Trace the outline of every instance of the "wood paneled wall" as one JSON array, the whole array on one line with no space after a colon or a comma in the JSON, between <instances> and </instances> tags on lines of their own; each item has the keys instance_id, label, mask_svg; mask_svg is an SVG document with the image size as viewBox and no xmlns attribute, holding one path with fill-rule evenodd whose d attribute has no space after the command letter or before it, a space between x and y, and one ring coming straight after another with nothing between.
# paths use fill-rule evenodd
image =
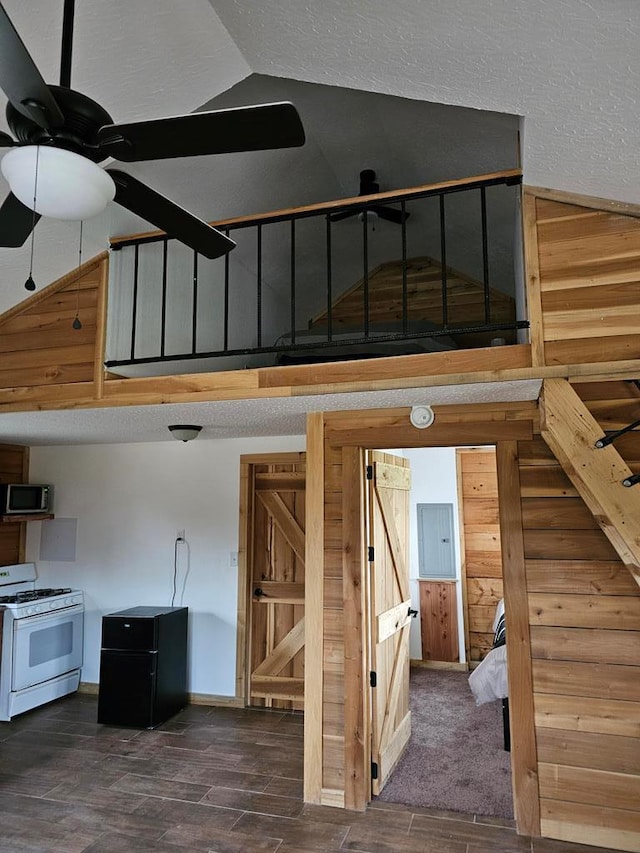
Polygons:
<instances>
[{"instance_id":1,"label":"wood paneled wall","mask_svg":"<svg viewBox=\"0 0 640 853\"><path fill-rule=\"evenodd\" d=\"M461 528L461 539L462 573L465 592L465 632L468 660L472 662L478 662L483 659L493 644L493 624L498 602L504 596L502 576L502 561L499 519L498 489L495 448L467 449L457 451L458 486Z\"/></svg>"},{"instance_id":2,"label":"wood paneled wall","mask_svg":"<svg viewBox=\"0 0 640 853\"><path fill-rule=\"evenodd\" d=\"M353 641L358 626L352 588L343 574L359 558L352 521L347 520L342 488L352 489L353 471L345 468L348 451L361 444L400 447L406 440L426 446L447 446L472 425L477 436L487 418L493 425L501 468L499 482L510 487L501 523L510 540L502 542L505 600L521 658L517 672L510 672L510 684L519 713L512 715L515 803L521 832L632 851L640 847L640 590L551 452L537 432L537 414L525 403L437 408L436 422L430 430L408 432L404 422L409 410L324 414L323 444L315 447L322 457L325 482L323 588L322 726L318 729L322 760L322 786L316 801L356 807L368 798L363 769L366 745L358 752L351 747L366 738L367 687L360 696L345 671L354 669L354 650L360 649L364 661L366 641ZM640 396L632 382L610 382L575 385L593 415L609 422L624 420ZM640 470L640 434L630 434L619 441L631 470ZM517 431L528 427L529 435L507 435L503 432L507 423ZM353 710L359 702L361 727L355 727Z\"/></svg>"},{"instance_id":3,"label":"wood paneled wall","mask_svg":"<svg viewBox=\"0 0 640 853\"><path fill-rule=\"evenodd\" d=\"M369 322L388 328L391 321L401 323L406 281L407 319L412 322L422 321L442 330L442 281L445 277L447 288L448 324L450 328L482 326L485 322L485 296L483 283L449 267L443 272L442 264L434 258L425 256L407 259L406 265L400 260L387 261L369 272L366 281ZM337 298L332 305L331 319L334 328L358 329L364 323L365 283L363 278ZM516 321L515 299L491 287L490 292L492 323L512 324ZM453 337L460 348L488 346L495 332L476 332ZM327 312L323 311L309 322L310 328L325 328L327 323ZM512 344L515 340L515 332L503 329L501 333Z\"/></svg>"},{"instance_id":4,"label":"wood paneled wall","mask_svg":"<svg viewBox=\"0 0 640 853\"><path fill-rule=\"evenodd\" d=\"M529 309L536 364L558 365L636 359L640 357L640 304L638 293L640 278L640 218L607 210L581 206L577 203L565 203L525 193L525 234L529 288Z\"/></svg>"},{"instance_id":5,"label":"wood paneled wall","mask_svg":"<svg viewBox=\"0 0 640 853\"><path fill-rule=\"evenodd\" d=\"M0 445L0 483L17 483L28 482L29 451L26 447L14 445ZM12 565L24 560L25 530L25 522L4 522L0 521L0 566Z\"/></svg>"},{"instance_id":6,"label":"wood paneled wall","mask_svg":"<svg viewBox=\"0 0 640 853\"><path fill-rule=\"evenodd\" d=\"M630 851L640 850L640 590L542 438L518 443L523 533L530 629L541 824L542 835ZM600 383L576 387L591 410L606 410L606 395L613 401L625 393L624 383ZM623 450L627 463L636 470L640 465L640 435L634 432L625 437Z\"/></svg>"},{"instance_id":7,"label":"wood paneled wall","mask_svg":"<svg viewBox=\"0 0 640 853\"><path fill-rule=\"evenodd\" d=\"M0 371L0 389L14 389L14 397L20 399L22 393L20 389L68 385L77 387L79 383L101 382L106 302L107 272L107 258L104 254L84 264L79 271L75 270L0 316L0 352L2 356ZM73 324L76 314L82 324L80 329L74 329Z\"/></svg>"},{"instance_id":8,"label":"wood paneled wall","mask_svg":"<svg viewBox=\"0 0 640 853\"><path fill-rule=\"evenodd\" d=\"M333 448L325 441L325 494L324 499L325 537L324 592L324 640L323 649L325 689L322 704L323 727L322 748L323 760L322 785L329 802L345 790L345 663L344 620L342 522L343 515L342 498L342 448Z\"/></svg>"}]
</instances>

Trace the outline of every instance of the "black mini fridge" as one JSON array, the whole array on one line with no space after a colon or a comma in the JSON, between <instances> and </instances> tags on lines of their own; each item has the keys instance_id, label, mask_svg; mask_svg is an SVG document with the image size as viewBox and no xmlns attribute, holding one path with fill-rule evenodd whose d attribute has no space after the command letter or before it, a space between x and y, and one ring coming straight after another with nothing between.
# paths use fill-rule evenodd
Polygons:
<instances>
[{"instance_id":1,"label":"black mini fridge","mask_svg":"<svg viewBox=\"0 0 640 853\"><path fill-rule=\"evenodd\" d=\"M139 606L103 616L98 711L98 723L129 727L153 728L163 723L187 704L187 641L188 607L159 607Z\"/></svg>"}]
</instances>

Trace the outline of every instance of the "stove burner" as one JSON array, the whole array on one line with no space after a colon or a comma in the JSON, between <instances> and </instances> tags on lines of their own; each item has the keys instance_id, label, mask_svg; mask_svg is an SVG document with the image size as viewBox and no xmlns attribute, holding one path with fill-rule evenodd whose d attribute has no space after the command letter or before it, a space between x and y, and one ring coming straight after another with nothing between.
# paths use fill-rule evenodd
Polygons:
<instances>
[{"instance_id":1,"label":"stove burner","mask_svg":"<svg viewBox=\"0 0 640 853\"><path fill-rule=\"evenodd\" d=\"M48 598L58 595L70 593L72 588L47 588L45 589L23 591L13 595L5 596L0 597L0 605L5 604L19 604L41 599Z\"/></svg>"},{"instance_id":2,"label":"stove burner","mask_svg":"<svg viewBox=\"0 0 640 853\"><path fill-rule=\"evenodd\" d=\"M43 589L35 590L36 596L38 598L43 598L50 597L62 594L66 594L72 592L71 588L47 588Z\"/></svg>"}]
</instances>

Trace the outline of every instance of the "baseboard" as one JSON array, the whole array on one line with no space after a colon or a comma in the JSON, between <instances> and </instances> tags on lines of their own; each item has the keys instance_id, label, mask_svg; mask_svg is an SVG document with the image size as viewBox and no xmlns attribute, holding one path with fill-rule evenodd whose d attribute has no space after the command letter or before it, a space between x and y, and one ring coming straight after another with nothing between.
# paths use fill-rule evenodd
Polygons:
<instances>
[{"instance_id":1,"label":"baseboard","mask_svg":"<svg viewBox=\"0 0 640 853\"><path fill-rule=\"evenodd\" d=\"M459 662L435 661L428 661L420 659L411 659L409 664L413 667L431 669L461 671L468 671L468 664Z\"/></svg>"},{"instance_id":2,"label":"baseboard","mask_svg":"<svg viewBox=\"0 0 640 853\"><path fill-rule=\"evenodd\" d=\"M241 697L217 695L213 694L189 693L188 700L190 704L198 705L228 707L240 708L245 707L244 701ZM99 691L99 684L91 682L80 682L78 692L91 695L98 695Z\"/></svg>"},{"instance_id":3,"label":"baseboard","mask_svg":"<svg viewBox=\"0 0 640 853\"><path fill-rule=\"evenodd\" d=\"M198 705L226 707L241 708L245 708L245 703L242 697L227 696L211 694L189 693L188 696L190 704Z\"/></svg>"},{"instance_id":4,"label":"baseboard","mask_svg":"<svg viewBox=\"0 0 640 853\"><path fill-rule=\"evenodd\" d=\"M344 790L324 788L321 789L321 794L320 803L324 806L330 806L344 809L345 795Z\"/></svg>"}]
</instances>

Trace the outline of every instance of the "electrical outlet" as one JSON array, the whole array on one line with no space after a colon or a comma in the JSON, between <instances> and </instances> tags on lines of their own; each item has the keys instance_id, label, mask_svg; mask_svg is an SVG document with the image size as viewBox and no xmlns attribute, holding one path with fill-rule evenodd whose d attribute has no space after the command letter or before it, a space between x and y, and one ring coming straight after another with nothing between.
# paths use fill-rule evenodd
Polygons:
<instances>
[{"instance_id":1,"label":"electrical outlet","mask_svg":"<svg viewBox=\"0 0 640 853\"><path fill-rule=\"evenodd\" d=\"M179 529L177 530L176 539L179 540L185 540L185 529Z\"/></svg>"},{"instance_id":2,"label":"electrical outlet","mask_svg":"<svg viewBox=\"0 0 640 853\"><path fill-rule=\"evenodd\" d=\"M229 564L231 568L237 567L238 565L238 552L236 552L232 551L231 553L230 551L230 557Z\"/></svg>"}]
</instances>

